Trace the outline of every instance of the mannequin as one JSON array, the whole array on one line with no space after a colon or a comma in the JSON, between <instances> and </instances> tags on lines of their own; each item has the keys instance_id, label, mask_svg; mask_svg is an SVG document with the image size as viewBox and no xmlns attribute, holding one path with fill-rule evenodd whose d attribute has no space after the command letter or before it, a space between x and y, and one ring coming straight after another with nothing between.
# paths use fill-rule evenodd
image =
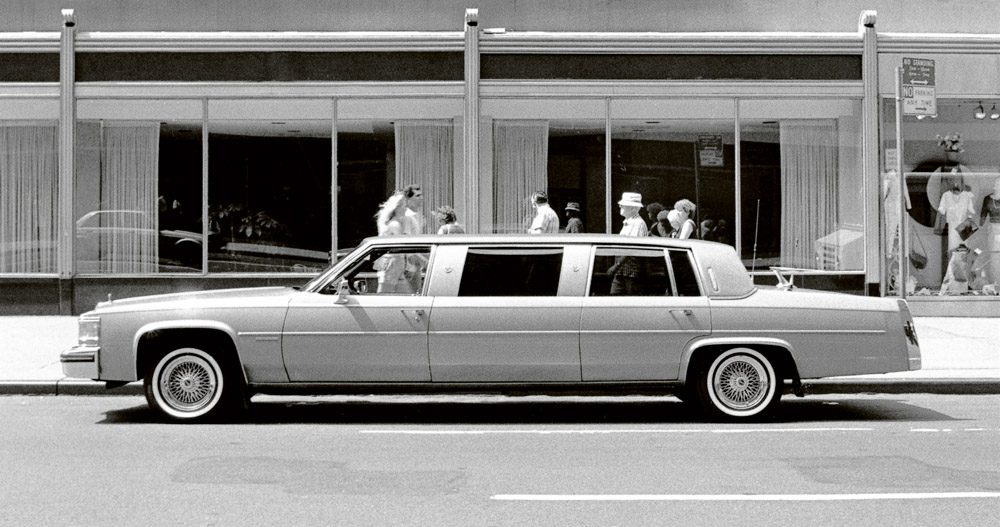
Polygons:
<instances>
[{"instance_id":1,"label":"mannequin","mask_svg":"<svg viewBox=\"0 0 1000 527\"><path fill-rule=\"evenodd\" d=\"M973 205L974 194L965 187L961 174L957 168L953 168L949 180L949 189L943 193L936 211L945 216L947 225L948 239L948 250L953 252L963 241L956 227L966 220L973 217L975 213Z\"/></svg>"},{"instance_id":2,"label":"mannequin","mask_svg":"<svg viewBox=\"0 0 1000 527\"><path fill-rule=\"evenodd\" d=\"M988 273L985 278L988 284L1000 284L1000 177L994 181L993 192L985 196L982 205L980 216L980 225L982 226L988 223L986 233L986 246L988 262L986 266Z\"/></svg>"}]
</instances>

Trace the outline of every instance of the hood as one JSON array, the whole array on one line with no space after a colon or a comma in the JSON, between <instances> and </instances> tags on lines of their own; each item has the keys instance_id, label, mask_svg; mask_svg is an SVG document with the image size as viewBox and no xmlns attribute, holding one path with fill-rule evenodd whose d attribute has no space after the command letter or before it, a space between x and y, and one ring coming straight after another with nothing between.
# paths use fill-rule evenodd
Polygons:
<instances>
[{"instance_id":1,"label":"hood","mask_svg":"<svg viewBox=\"0 0 1000 527\"><path fill-rule=\"evenodd\" d=\"M110 300L98 303L93 312L98 313L155 309L230 307L273 305L285 305L296 289L289 287L258 287L252 288L226 289L144 296Z\"/></svg>"}]
</instances>

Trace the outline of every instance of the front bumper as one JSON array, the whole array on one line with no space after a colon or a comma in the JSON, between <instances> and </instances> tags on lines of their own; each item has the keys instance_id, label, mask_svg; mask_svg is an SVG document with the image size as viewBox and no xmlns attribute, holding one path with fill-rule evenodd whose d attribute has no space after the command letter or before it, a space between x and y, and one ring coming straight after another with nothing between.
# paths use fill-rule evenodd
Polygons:
<instances>
[{"instance_id":1,"label":"front bumper","mask_svg":"<svg viewBox=\"0 0 1000 527\"><path fill-rule=\"evenodd\" d=\"M86 346L76 346L61 353L60 358L64 375L74 378L93 379L99 379L99 361L100 347Z\"/></svg>"}]
</instances>

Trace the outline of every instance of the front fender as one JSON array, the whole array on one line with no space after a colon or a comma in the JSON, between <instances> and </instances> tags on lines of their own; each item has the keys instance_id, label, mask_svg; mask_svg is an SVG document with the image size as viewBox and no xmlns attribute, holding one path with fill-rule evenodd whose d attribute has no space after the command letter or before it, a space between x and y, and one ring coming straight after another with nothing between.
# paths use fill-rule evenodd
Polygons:
<instances>
[{"instance_id":1,"label":"front fender","mask_svg":"<svg viewBox=\"0 0 1000 527\"><path fill-rule=\"evenodd\" d=\"M690 342L682 354L679 375L679 380L685 383L690 364L697 351L709 347L731 348L736 347L753 347L757 346L776 347L785 349L794 360L794 348L790 343L782 339L770 337L716 337L708 336L695 339Z\"/></svg>"},{"instance_id":2,"label":"front fender","mask_svg":"<svg viewBox=\"0 0 1000 527\"><path fill-rule=\"evenodd\" d=\"M236 346L238 342L236 331L229 325L216 320L184 319L152 322L142 326L134 333L132 345L133 365L137 378L141 375L139 368L139 343L144 336L155 331L178 330L209 330L220 331L226 334ZM235 353L240 354L238 345Z\"/></svg>"}]
</instances>

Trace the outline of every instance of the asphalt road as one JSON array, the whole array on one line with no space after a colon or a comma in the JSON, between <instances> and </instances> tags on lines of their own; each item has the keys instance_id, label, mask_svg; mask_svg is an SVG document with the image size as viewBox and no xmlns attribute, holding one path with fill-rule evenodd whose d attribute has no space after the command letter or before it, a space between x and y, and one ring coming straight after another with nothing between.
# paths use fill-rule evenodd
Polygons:
<instances>
[{"instance_id":1,"label":"asphalt road","mask_svg":"<svg viewBox=\"0 0 1000 527\"><path fill-rule=\"evenodd\" d=\"M331 397L286 399L258 397L246 424L162 425L140 397L0 397L0 525L686 525L984 525L1000 523L1000 396L898 395L827 395L787 401L775 422L733 425L702 422L672 398Z\"/></svg>"}]
</instances>

